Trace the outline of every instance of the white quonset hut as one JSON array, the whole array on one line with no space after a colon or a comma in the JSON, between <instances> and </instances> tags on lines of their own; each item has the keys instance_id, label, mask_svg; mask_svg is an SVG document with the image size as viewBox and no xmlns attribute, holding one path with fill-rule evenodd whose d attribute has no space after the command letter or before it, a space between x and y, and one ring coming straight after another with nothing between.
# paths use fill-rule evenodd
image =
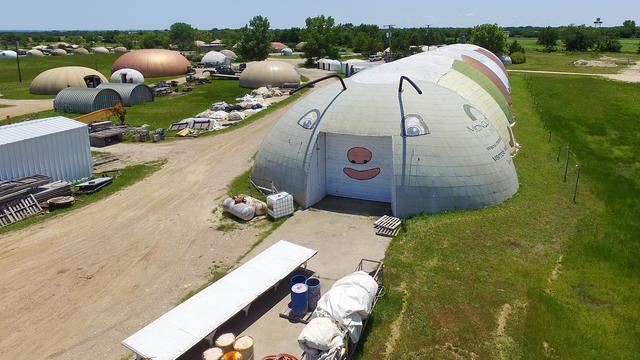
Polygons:
<instances>
[{"instance_id":1,"label":"white quonset hut","mask_svg":"<svg viewBox=\"0 0 640 360\"><path fill-rule=\"evenodd\" d=\"M253 173L254 178L272 181L277 188L291 193L296 201L304 207L309 207L328 195L390 203L392 212L399 217L461 209L472 209L499 204L515 194L519 185L512 157L515 142L509 129L508 116L489 91L500 94L492 83L480 72L449 56L420 58L417 54L400 62L385 64L357 74L345 80L346 90L338 81L324 86L301 99L280 119L264 140L256 157ZM402 76L407 76L416 84L415 89L408 80L402 80L403 92L398 92ZM431 61L431 67L425 65L424 61Z\"/></svg>"},{"instance_id":2,"label":"white quonset hut","mask_svg":"<svg viewBox=\"0 0 640 360\"><path fill-rule=\"evenodd\" d=\"M55 180L75 181L92 175L93 168L89 142L88 128L86 124L60 116L56 117L27 121L8 125L0 126L0 180L10 180L36 174L48 175Z\"/></svg>"},{"instance_id":3,"label":"white quonset hut","mask_svg":"<svg viewBox=\"0 0 640 360\"><path fill-rule=\"evenodd\" d=\"M126 69L121 69L114 72L111 76L110 81L113 83L123 83L144 84L144 77L142 73L134 69L128 69L124 68Z\"/></svg>"}]
</instances>

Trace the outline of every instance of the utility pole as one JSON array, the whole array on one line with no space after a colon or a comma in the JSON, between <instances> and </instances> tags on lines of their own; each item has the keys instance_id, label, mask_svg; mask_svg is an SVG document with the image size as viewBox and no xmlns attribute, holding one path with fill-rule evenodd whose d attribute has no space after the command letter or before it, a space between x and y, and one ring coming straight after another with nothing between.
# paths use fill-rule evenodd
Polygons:
<instances>
[{"instance_id":1,"label":"utility pole","mask_svg":"<svg viewBox=\"0 0 640 360\"><path fill-rule=\"evenodd\" d=\"M393 61L391 45L392 37L392 33L391 31L395 25L396 24L387 24L382 26L388 29L386 35L389 41L389 61Z\"/></svg>"},{"instance_id":2,"label":"utility pole","mask_svg":"<svg viewBox=\"0 0 640 360\"><path fill-rule=\"evenodd\" d=\"M22 81L20 64L19 57L19 40L16 40L16 53L17 69L19 77L19 82L21 83Z\"/></svg>"}]
</instances>

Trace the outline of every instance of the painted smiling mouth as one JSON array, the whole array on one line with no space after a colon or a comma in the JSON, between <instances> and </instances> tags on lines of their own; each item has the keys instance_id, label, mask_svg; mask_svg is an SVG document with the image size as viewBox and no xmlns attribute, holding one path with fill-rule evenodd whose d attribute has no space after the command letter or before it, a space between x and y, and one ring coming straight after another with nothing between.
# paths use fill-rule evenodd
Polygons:
<instances>
[{"instance_id":1,"label":"painted smiling mouth","mask_svg":"<svg viewBox=\"0 0 640 360\"><path fill-rule=\"evenodd\" d=\"M369 180L374 178L380 173L381 169L379 168L375 168L364 170L358 170L351 168L343 168L343 172L349 177L356 180Z\"/></svg>"}]
</instances>

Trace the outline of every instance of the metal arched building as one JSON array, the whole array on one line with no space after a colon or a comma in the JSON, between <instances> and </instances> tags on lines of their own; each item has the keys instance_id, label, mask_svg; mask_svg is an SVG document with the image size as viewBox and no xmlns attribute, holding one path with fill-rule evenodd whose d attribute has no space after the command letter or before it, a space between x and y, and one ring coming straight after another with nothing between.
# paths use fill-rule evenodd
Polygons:
<instances>
[{"instance_id":1,"label":"metal arched building","mask_svg":"<svg viewBox=\"0 0 640 360\"><path fill-rule=\"evenodd\" d=\"M498 102L478 82L455 69L462 61L457 62L450 56L434 56L416 55L400 61L382 65L356 74L345 80L345 88L338 82L327 84L299 100L278 122L263 141L255 161L253 176L260 179L272 181L277 188L291 193L296 201L304 207L309 207L328 195L389 203L394 214L399 217L461 209L474 209L501 203L514 195L519 187L516 171L511 155L514 142L507 133L507 118ZM483 83L493 83L484 76ZM401 80L404 76L412 81Z\"/></svg>"},{"instance_id":2,"label":"metal arched building","mask_svg":"<svg viewBox=\"0 0 640 360\"><path fill-rule=\"evenodd\" d=\"M123 105L128 106L146 103L154 101L154 93L146 84L113 83L100 84L97 89L110 89L116 91L121 97Z\"/></svg>"},{"instance_id":3,"label":"metal arched building","mask_svg":"<svg viewBox=\"0 0 640 360\"><path fill-rule=\"evenodd\" d=\"M58 93L54 101L54 109L59 112L74 113L79 113L83 114L92 112L98 110L108 108L122 102L120 95L115 90L100 88L65 88Z\"/></svg>"}]
</instances>

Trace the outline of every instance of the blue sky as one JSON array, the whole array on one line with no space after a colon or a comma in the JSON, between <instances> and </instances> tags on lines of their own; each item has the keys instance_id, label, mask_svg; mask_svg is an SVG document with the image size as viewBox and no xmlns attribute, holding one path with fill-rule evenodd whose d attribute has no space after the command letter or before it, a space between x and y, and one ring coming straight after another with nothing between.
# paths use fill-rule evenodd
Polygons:
<instances>
[{"instance_id":1,"label":"blue sky","mask_svg":"<svg viewBox=\"0 0 640 360\"><path fill-rule=\"evenodd\" d=\"M31 30L144 29L164 29L179 21L187 22L200 29L223 28L227 27L236 28L243 25L254 15L263 15L269 18L272 28L303 27L305 17L323 14L332 16L340 23L394 24L400 27L421 26L428 24L437 27L465 27L490 22L504 26L539 25L591 24L595 17L602 17L605 26L619 25L627 18L640 17L640 4L639 0L597 1L526 0L442 1L396 0L387 1L337 0L298 1L254 0L228 1L180 0L113 0L103 1L77 0L0 0L0 30ZM233 13L223 11L233 9Z\"/></svg>"}]
</instances>

